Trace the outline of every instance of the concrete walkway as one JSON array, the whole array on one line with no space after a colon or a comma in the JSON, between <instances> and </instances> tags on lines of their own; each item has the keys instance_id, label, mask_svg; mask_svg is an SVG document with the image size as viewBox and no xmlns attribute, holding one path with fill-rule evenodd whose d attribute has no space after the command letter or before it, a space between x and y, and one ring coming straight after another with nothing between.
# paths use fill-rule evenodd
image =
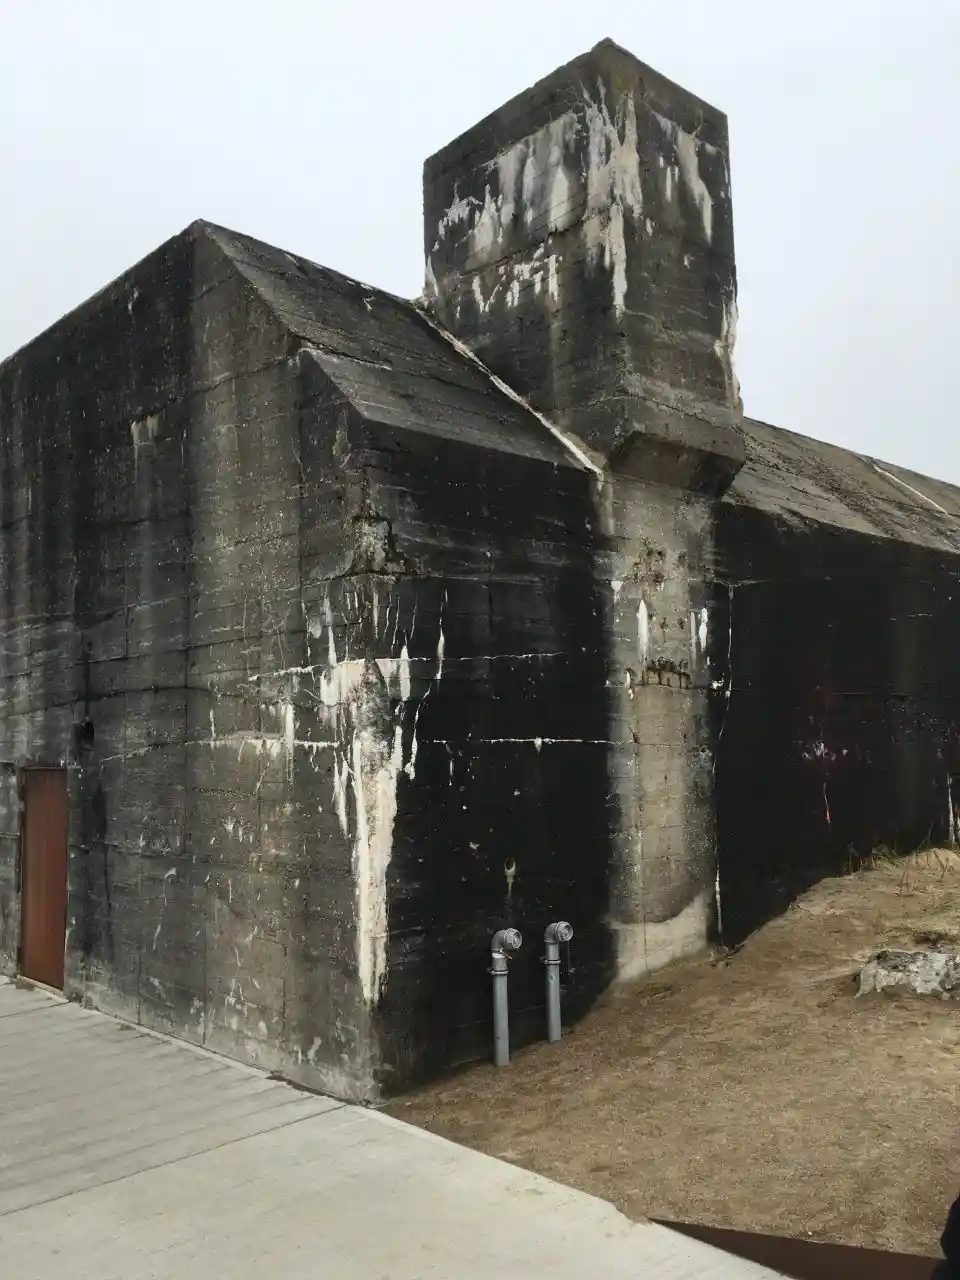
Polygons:
<instances>
[{"instance_id":1,"label":"concrete walkway","mask_svg":"<svg viewBox=\"0 0 960 1280\"><path fill-rule=\"evenodd\" d=\"M606 1203L414 1129L380 1114L295 1090L228 1061L0 979L0 1251L4 1276L82 1280L210 1280L300 1280L425 1280L430 1277L584 1280L584 1276L727 1280L775 1275L652 1224L629 1222Z\"/></svg>"}]
</instances>

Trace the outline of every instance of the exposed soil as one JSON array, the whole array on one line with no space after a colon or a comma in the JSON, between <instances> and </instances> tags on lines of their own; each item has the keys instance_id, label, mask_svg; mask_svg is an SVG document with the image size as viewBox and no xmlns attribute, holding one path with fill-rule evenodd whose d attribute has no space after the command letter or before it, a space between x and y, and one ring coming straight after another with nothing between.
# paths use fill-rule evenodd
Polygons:
<instances>
[{"instance_id":1,"label":"exposed soil","mask_svg":"<svg viewBox=\"0 0 960 1280\"><path fill-rule=\"evenodd\" d=\"M857 998L854 976L871 953L884 946L923 947L960 940L960 861L952 852L936 851L901 860L883 860L848 877L823 881L729 956L676 965L605 1000L558 1045L542 1044L518 1054L507 1070L481 1066L401 1099L389 1109L404 1120L605 1198L633 1217L656 1217L937 1256L945 1212L960 1188L960 1003L932 998L884 994Z\"/></svg>"}]
</instances>

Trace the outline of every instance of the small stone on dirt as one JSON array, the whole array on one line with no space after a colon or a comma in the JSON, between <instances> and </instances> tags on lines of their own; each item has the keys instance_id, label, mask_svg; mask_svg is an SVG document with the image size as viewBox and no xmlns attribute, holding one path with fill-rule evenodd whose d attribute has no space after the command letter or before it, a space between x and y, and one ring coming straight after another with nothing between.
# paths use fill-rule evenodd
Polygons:
<instances>
[{"instance_id":1,"label":"small stone on dirt","mask_svg":"<svg viewBox=\"0 0 960 1280\"><path fill-rule=\"evenodd\" d=\"M928 950L920 951L882 950L860 970L858 995L895 989L922 995L938 995L942 998L960 997L960 953Z\"/></svg>"}]
</instances>

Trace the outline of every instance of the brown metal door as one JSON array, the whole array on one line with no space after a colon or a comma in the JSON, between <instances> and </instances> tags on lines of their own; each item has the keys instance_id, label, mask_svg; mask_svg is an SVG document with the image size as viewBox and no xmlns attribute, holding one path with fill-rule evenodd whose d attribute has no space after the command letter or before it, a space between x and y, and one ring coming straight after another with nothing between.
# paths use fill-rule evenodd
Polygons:
<instances>
[{"instance_id":1,"label":"brown metal door","mask_svg":"<svg viewBox=\"0 0 960 1280\"><path fill-rule=\"evenodd\" d=\"M28 769L23 776L24 809L23 814L20 972L25 976L60 990L63 986L67 891L68 796L66 769Z\"/></svg>"}]
</instances>

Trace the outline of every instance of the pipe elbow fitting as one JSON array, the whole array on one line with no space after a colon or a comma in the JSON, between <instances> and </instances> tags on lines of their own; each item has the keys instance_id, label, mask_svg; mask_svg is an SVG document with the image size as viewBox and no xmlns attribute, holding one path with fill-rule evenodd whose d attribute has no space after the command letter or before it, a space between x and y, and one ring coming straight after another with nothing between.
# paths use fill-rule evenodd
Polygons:
<instances>
[{"instance_id":1,"label":"pipe elbow fitting","mask_svg":"<svg viewBox=\"0 0 960 1280\"><path fill-rule=\"evenodd\" d=\"M522 944L522 936L519 931L513 928L505 928L496 932L491 941L491 953L509 954L518 951Z\"/></svg>"},{"instance_id":2,"label":"pipe elbow fitting","mask_svg":"<svg viewBox=\"0 0 960 1280\"><path fill-rule=\"evenodd\" d=\"M563 943L568 942L572 939L574 931L569 922L561 920L548 925L544 934L544 939L546 943Z\"/></svg>"}]
</instances>

